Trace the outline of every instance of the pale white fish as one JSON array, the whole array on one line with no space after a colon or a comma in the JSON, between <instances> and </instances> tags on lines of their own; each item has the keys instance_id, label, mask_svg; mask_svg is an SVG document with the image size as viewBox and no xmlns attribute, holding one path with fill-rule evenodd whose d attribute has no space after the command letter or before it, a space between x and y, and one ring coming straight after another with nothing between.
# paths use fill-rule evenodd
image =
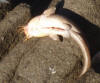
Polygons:
<instances>
[{"instance_id":1,"label":"pale white fish","mask_svg":"<svg viewBox=\"0 0 100 83\"><path fill-rule=\"evenodd\" d=\"M60 36L67 38L72 37L79 45L82 51L84 60L83 67L83 69L80 75L81 76L85 74L88 69L89 69L91 64L90 53L88 46L85 40L85 38L83 38L82 34L81 36L82 32L77 28L79 27L76 26L70 21L64 17L60 15L54 14L55 8L54 9L50 8L45 11L44 12L44 13L39 16L34 17L33 19L29 21L29 23L25 26L23 28L27 38L30 39L28 38L35 37L43 37L48 36L52 38L53 40L57 40L58 38L57 34L58 35L62 35Z\"/></svg>"}]
</instances>

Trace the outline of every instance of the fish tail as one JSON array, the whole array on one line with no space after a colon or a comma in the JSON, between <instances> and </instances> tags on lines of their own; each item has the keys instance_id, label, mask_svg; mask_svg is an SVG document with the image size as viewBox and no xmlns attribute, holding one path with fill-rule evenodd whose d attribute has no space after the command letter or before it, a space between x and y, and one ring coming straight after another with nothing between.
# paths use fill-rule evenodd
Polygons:
<instances>
[{"instance_id":1,"label":"fish tail","mask_svg":"<svg viewBox=\"0 0 100 83\"><path fill-rule=\"evenodd\" d=\"M83 55L83 69L80 75L78 76L80 77L86 73L89 68L90 68L91 64L90 52L86 42L83 38L84 37L79 34L79 33L72 31L70 31L71 35L71 36L79 45L82 51Z\"/></svg>"}]
</instances>

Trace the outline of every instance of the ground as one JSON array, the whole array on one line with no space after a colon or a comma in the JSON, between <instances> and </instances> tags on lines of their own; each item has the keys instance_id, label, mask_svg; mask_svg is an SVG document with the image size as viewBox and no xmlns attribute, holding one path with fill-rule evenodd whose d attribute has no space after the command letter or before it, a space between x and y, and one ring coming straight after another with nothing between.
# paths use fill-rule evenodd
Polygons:
<instances>
[{"instance_id":1,"label":"ground","mask_svg":"<svg viewBox=\"0 0 100 83\"><path fill-rule=\"evenodd\" d=\"M100 76L99 72L100 72L99 68L100 64L96 65L96 58L94 59L95 61L92 61L93 64L86 74L80 78L76 78L80 73L82 69L82 53L78 45L72 38L66 39L63 40L63 42L59 41L55 41L49 38L50 37L38 38L32 38L26 41L24 41L24 34L19 32L18 30L20 27L18 26L22 26L24 25L33 17L42 13L47 7L51 7L56 5L59 1L60 0L45 0L41 2L40 0L33 0L35 1L30 0L30 3L26 0L23 2L17 0L15 3L13 0L10 0L10 5L5 3L3 7L0 11L0 62L0 83L100 83ZM84 34L85 37L88 42L89 47L91 52L91 61L94 57L94 55L99 51L100 47L100 25L100 21L99 8L100 8L99 4L100 2L97 0L98 1L86 0L76 0L78 1L72 0L66 0L63 7L66 9L62 10L59 10L59 14L61 12L67 11L66 12L67 17L74 21L77 24ZM63 4L62 2L61 6L61 8Z\"/></svg>"}]
</instances>

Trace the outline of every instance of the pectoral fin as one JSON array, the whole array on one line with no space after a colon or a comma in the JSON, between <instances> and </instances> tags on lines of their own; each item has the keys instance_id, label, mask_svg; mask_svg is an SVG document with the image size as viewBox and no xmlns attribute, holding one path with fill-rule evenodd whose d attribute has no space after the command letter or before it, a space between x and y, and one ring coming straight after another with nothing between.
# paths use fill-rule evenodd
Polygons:
<instances>
[{"instance_id":1,"label":"pectoral fin","mask_svg":"<svg viewBox=\"0 0 100 83\"><path fill-rule=\"evenodd\" d=\"M59 40L59 39L58 35L49 35L50 38L54 40Z\"/></svg>"}]
</instances>

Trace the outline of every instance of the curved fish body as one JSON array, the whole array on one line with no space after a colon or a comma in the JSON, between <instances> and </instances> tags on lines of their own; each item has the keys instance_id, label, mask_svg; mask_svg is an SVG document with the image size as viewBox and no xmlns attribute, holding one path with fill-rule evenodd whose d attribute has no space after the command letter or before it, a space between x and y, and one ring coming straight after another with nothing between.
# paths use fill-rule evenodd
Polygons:
<instances>
[{"instance_id":1,"label":"curved fish body","mask_svg":"<svg viewBox=\"0 0 100 83\"><path fill-rule=\"evenodd\" d=\"M27 38L30 39L28 38L35 37L43 37L48 36L52 38L53 40L57 40L58 39L58 35L60 35L65 38L67 38L72 37L79 45L82 51L84 60L83 67L83 69L80 75L81 76L86 73L86 72L90 67L91 64L90 53L88 46L85 40L81 34L82 34L80 30L79 30L77 26L76 26L71 22L64 17L60 15L55 14L53 10L52 12L52 9L47 9L49 10L44 11L44 13L39 16L34 17L32 20L30 20L28 24L23 28Z\"/></svg>"}]
</instances>

